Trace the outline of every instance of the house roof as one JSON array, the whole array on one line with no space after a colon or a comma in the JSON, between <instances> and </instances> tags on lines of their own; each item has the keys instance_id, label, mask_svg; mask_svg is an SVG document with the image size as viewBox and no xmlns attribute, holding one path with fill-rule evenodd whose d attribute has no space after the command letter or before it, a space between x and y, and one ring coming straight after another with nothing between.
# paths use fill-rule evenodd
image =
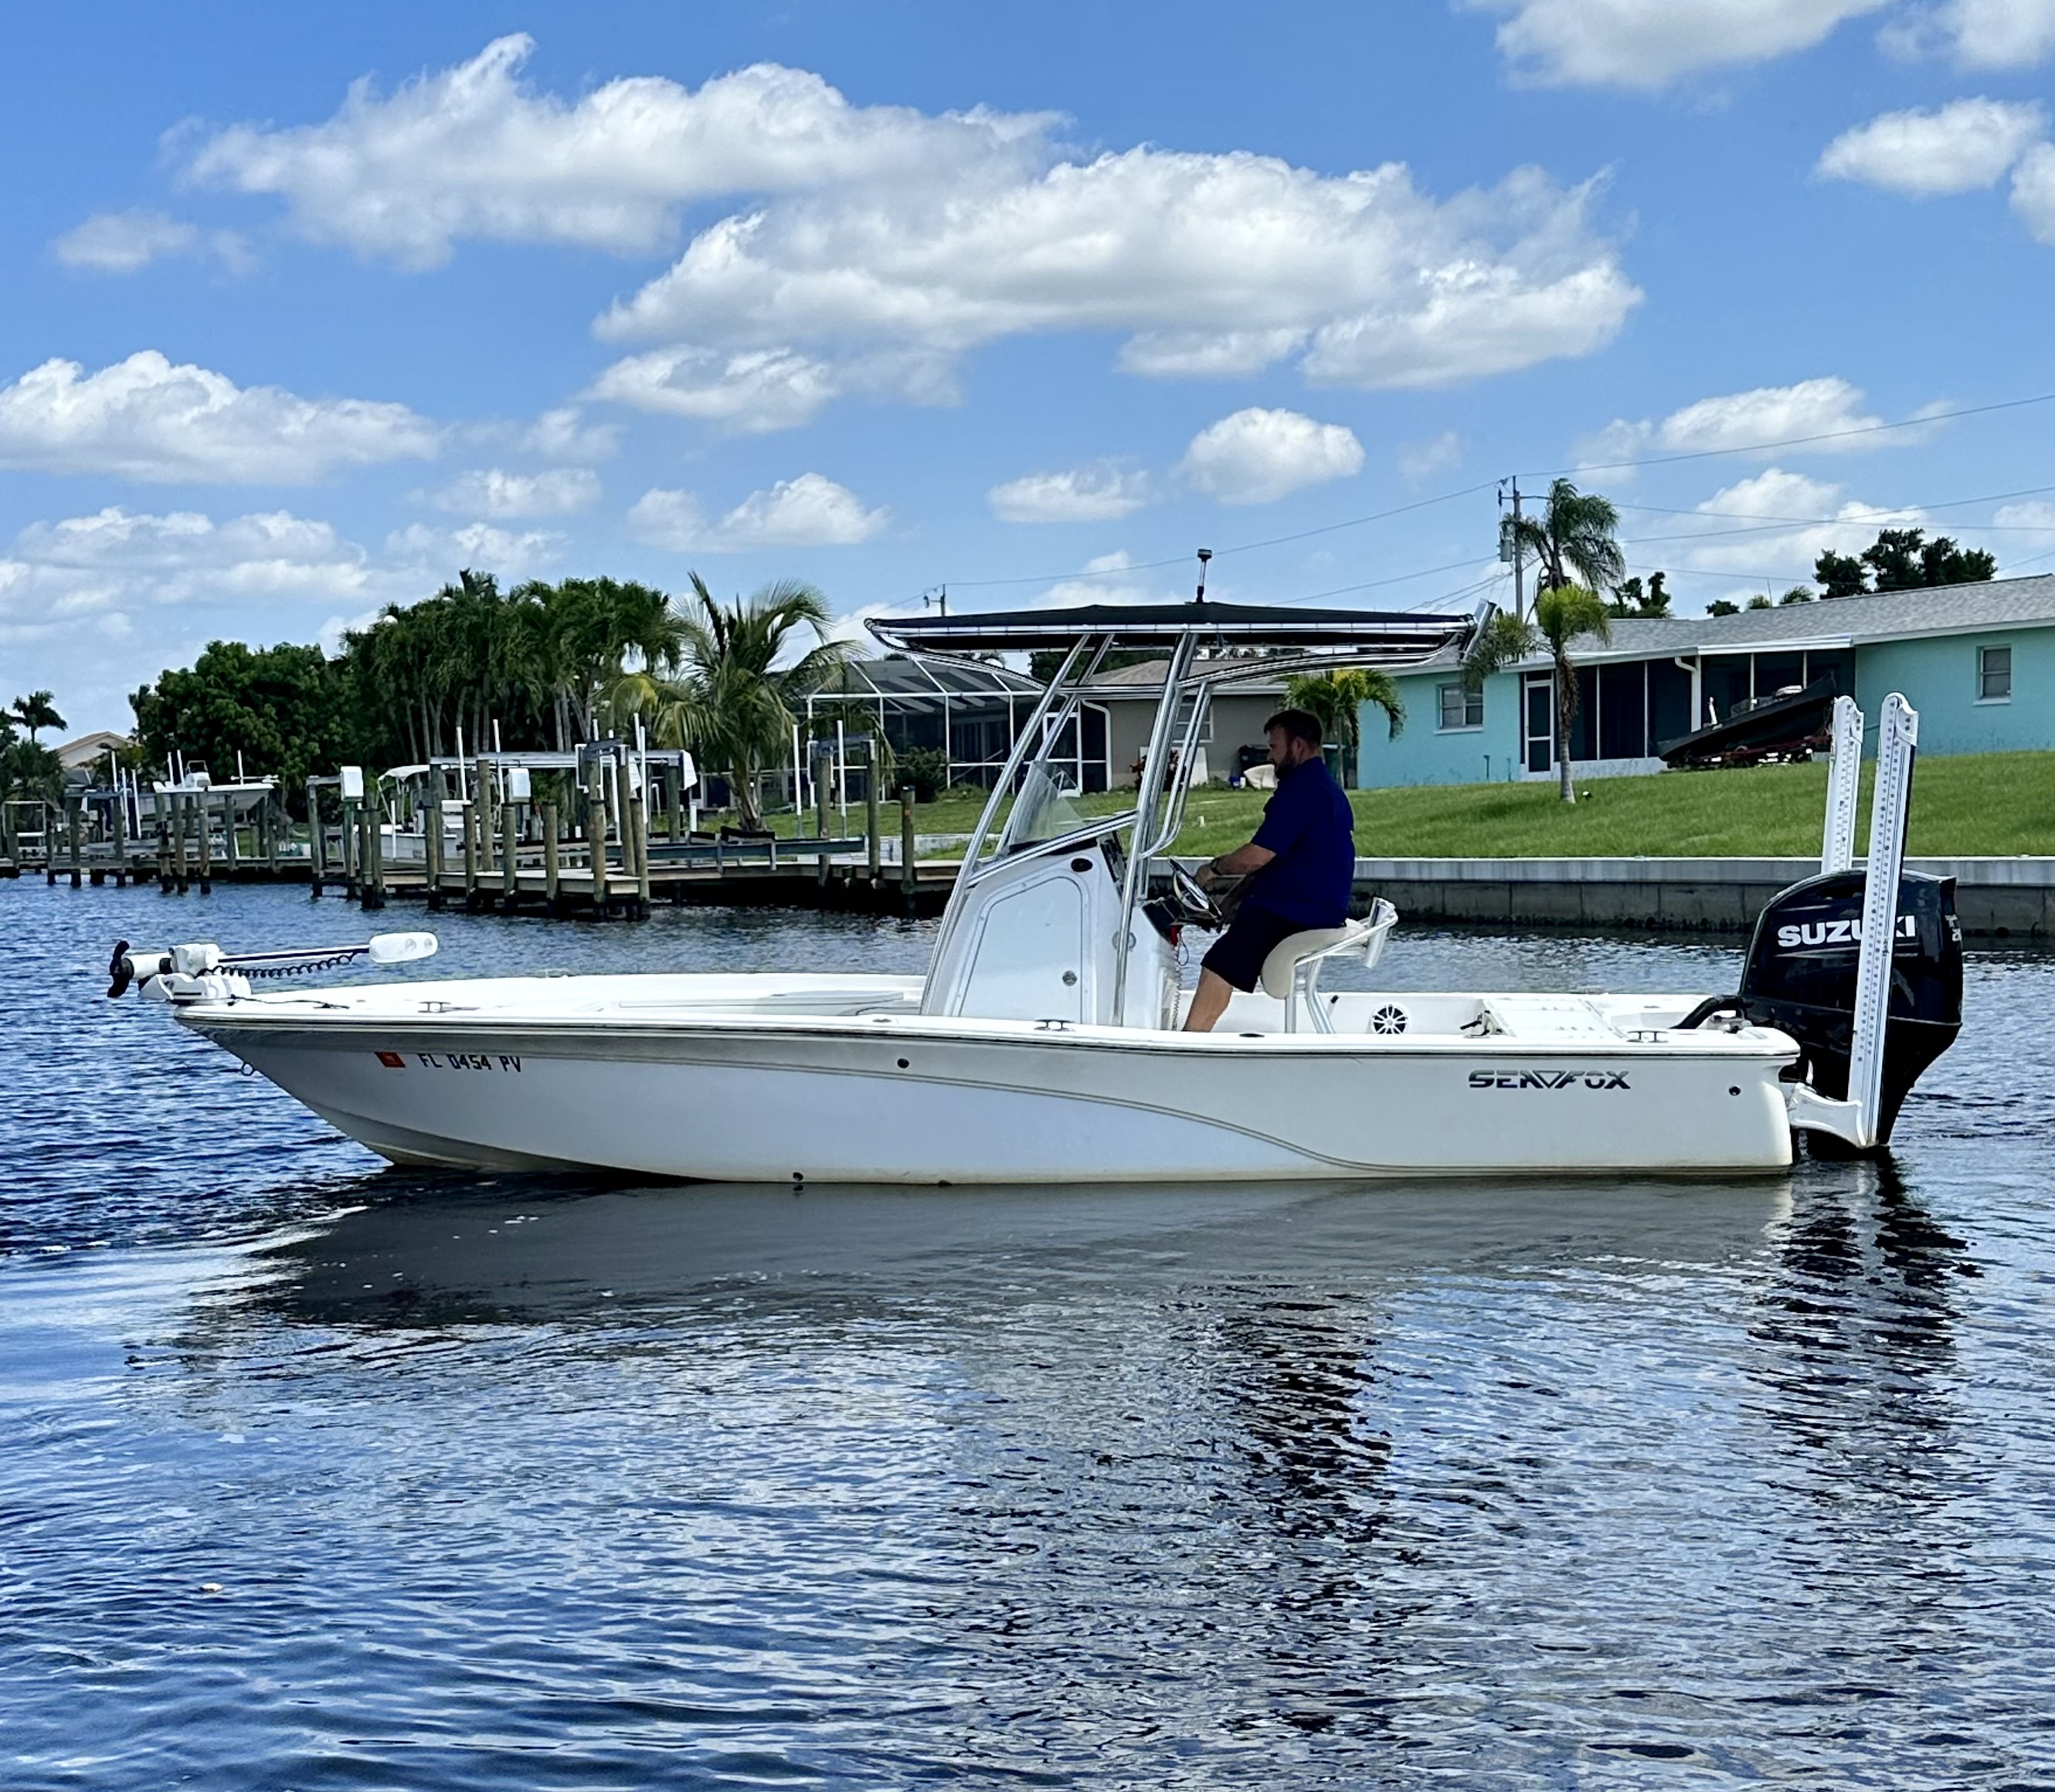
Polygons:
<instances>
[{"instance_id":1,"label":"house roof","mask_svg":"<svg viewBox=\"0 0 2055 1792\"><path fill-rule=\"evenodd\" d=\"M109 750L125 750L133 745L131 738L117 731L103 729L93 731L61 744L53 750L60 762L67 770L90 766L105 755Z\"/></svg>"},{"instance_id":2,"label":"house roof","mask_svg":"<svg viewBox=\"0 0 2055 1792\"><path fill-rule=\"evenodd\" d=\"M1573 657L1584 662L1742 652L1835 649L1887 641L2021 627L2055 626L2055 573L2023 578L1910 589L1740 612L1732 616L1615 619L1607 645L1587 635L1572 644ZM1461 664L1461 652L1447 648L1407 672L1446 672ZM1521 663L1524 668L1545 666L1548 657L1542 653Z\"/></svg>"},{"instance_id":3,"label":"house roof","mask_svg":"<svg viewBox=\"0 0 2055 1792\"><path fill-rule=\"evenodd\" d=\"M1136 695L1154 696L1163 683L1169 662L1167 657L1146 660L1104 671L1095 675L1091 683L1095 691L1110 686L1134 687ZM1260 671L1260 661L1250 661L1250 675L1246 681L1237 680L1231 687L1236 693L1276 693L1284 689L1283 679L1264 677Z\"/></svg>"},{"instance_id":4,"label":"house roof","mask_svg":"<svg viewBox=\"0 0 2055 1792\"><path fill-rule=\"evenodd\" d=\"M1000 665L964 659L893 655L852 660L812 695L822 700L870 695L939 697L945 691L953 698L1016 695L1038 696L1043 686L1038 681Z\"/></svg>"}]
</instances>

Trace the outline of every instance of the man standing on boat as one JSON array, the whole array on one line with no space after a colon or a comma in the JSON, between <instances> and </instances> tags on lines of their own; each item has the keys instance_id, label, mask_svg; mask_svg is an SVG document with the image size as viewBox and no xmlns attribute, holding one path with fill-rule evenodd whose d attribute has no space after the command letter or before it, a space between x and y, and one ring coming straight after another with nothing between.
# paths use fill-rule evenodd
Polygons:
<instances>
[{"instance_id":1,"label":"man standing on boat","mask_svg":"<svg viewBox=\"0 0 2055 1792\"><path fill-rule=\"evenodd\" d=\"M1319 723L1307 711L1288 709L1273 715L1264 726L1278 783L1252 841L1209 862L1196 874L1202 887L1224 878L1248 876L1248 884L1229 925L1206 954L1185 1026L1187 1030L1210 1031L1236 991L1252 991L1268 955L1286 937L1306 931L1339 927L1346 920L1355 870L1352 810L1324 762Z\"/></svg>"}]
</instances>

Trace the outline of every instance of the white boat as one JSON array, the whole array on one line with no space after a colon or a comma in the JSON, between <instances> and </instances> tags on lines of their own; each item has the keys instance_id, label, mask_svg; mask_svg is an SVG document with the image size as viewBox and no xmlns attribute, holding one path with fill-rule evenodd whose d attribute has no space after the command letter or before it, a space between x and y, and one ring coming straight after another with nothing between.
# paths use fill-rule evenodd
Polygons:
<instances>
[{"instance_id":1,"label":"white boat","mask_svg":"<svg viewBox=\"0 0 2055 1792\"><path fill-rule=\"evenodd\" d=\"M1066 660L1026 725L968 849L926 975L649 975L411 981L259 993L250 979L296 966L292 954L235 955L209 944L116 955L116 987L136 977L187 1025L245 1061L349 1136L400 1164L586 1171L731 1181L950 1184L1362 1178L1377 1175L1769 1172L1791 1162L1796 1131L1862 1150L1884 1142L1905 1091L1959 1026L1960 947L1950 884L1903 874L1899 861L1916 718L1899 698L1886 704L1870 876L1850 867L1861 718L1843 703L1821 876L1792 887L1766 910L1734 991L1613 994L1323 991L1321 967L1345 953L1377 963L1397 920L1386 903L1345 928L1286 939L1212 1034L1182 1033L1178 936L1210 907L1189 877L1152 901L1150 876L1176 836L1211 693L1240 679L1347 663L1409 664L1467 634L1477 619L1256 609L1200 603L915 620L873 625L889 645L921 653L1061 648ZM1082 815L1063 786L1055 750L1111 650L1161 646L1169 664L1134 806L1118 816ZM432 935L397 935L354 950L377 963L432 951ZM1260 661L1225 652L1238 646L1287 650Z\"/></svg>"}]
</instances>

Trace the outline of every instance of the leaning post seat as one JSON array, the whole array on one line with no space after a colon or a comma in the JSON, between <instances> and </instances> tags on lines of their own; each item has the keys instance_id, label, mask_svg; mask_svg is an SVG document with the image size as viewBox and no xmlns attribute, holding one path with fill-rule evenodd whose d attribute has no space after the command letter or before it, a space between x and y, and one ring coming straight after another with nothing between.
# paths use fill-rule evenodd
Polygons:
<instances>
[{"instance_id":1,"label":"leaning post seat","mask_svg":"<svg viewBox=\"0 0 2055 1792\"><path fill-rule=\"evenodd\" d=\"M1335 1030L1331 1014L1319 1001L1317 987L1322 967L1329 958L1359 952L1367 968L1377 963L1398 916L1393 904L1381 897L1374 899L1369 916L1333 928L1308 930L1285 937L1265 957L1259 982L1265 994L1285 1003L1286 1031L1296 1031L1299 1010L1303 1003L1315 1030L1330 1034Z\"/></svg>"}]
</instances>

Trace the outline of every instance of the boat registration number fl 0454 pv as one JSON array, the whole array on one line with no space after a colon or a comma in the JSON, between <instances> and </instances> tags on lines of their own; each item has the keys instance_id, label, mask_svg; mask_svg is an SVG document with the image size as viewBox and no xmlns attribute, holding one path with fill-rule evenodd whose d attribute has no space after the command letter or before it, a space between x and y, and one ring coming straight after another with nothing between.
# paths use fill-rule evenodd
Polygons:
<instances>
[{"instance_id":1,"label":"boat registration number fl 0454 pv","mask_svg":"<svg viewBox=\"0 0 2055 1792\"><path fill-rule=\"evenodd\" d=\"M238 955L208 944L116 955L112 991L132 983L351 1136L397 1163L771 1182L981 1183L1363 1178L1377 1175L1760 1172L1789 1164L1797 1130L1866 1149L1887 1140L1900 1101L1960 1024L1961 951L1950 884L1900 874L1916 718L1900 698L1886 702L1867 872L1851 864L1861 718L1841 699L1822 872L1770 903L1730 993L1322 992L1322 969L1342 955L1376 966L1398 918L1384 901L1347 927L1286 938L1211 1034L1185 1033L1177 939L1185 927L1218 924L1205 892L1166 872L1215 691L1292 673L1457 656L1485 617L1256 608L1204 602L878 620L873 631L906 654L1053 652L1060 664L1019 733L968 844L925 975L782 975L524 976L254 991L251 980L361 959L396 963L433 949L432 935L385 936L361 948ZM1087 813L1076 801L1081 712L1106 686L1112 655L1138 648L1161 655L1165 671L1136 790L1118 813Z\"/></svg>"}]
</instances>

